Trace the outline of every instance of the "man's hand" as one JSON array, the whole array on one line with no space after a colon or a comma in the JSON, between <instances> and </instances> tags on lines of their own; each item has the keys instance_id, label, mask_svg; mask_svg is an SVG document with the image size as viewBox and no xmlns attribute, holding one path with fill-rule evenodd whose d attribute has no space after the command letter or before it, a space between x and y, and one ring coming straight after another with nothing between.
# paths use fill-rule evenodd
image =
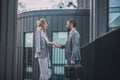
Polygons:
<instances>
[{"instance_id":1,"label":"man's hand","mask_svg":"<svg viewBox=\"0 0 120 80\"><path fill-rule=\"evenodd\" d=\"M71 60L71 64L75 64L75 61Z\"/></svg>"},{"instance_id":2,"label":"man's hand","mask_svg":"<svg viewBox=\"0 0 120 80\"><path fill-rule=\"evenodd\" d=\"M55 42L55 44L54 44L56 48L60 48L61 46L59 43Z\"/></svg>"}]
</instances>

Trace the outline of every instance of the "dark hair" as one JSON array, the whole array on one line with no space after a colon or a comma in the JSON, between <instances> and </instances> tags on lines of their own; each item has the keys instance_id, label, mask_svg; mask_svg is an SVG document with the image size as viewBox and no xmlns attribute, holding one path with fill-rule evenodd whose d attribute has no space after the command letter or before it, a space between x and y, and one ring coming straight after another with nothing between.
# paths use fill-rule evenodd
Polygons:
<instances>
[{"instance_id":1,"label":"dark hair","mask_svg":"<svg viewBox=\"0 0 120 80\"><path fill-rule=\"evenodd\" d=\"M48 20L46 20L47 24L49 24Z\"/></svg>"},{"instance_id":2,"label":"dark hair","mask_svg":"<svg viewBox=\"0 0 120 80\"><path fill-rule=\"evenodd\" d=\"M73 24L73 27L76 27L76 24L74 20L72 19L70 19L68 20L70 24Z\"/></svg>"}]
</instances>

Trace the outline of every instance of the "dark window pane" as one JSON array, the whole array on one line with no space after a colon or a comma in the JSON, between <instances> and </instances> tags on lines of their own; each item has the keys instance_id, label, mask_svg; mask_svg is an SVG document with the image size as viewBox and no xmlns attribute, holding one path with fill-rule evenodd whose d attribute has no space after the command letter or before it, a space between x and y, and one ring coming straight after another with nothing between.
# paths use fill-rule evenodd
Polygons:
<instances>
[{"instance_id":1,"label":"dark window pane","mask_svg":"<svg viewBox=\"0 0 120 80\"><path fill-rule=\"evenodd\" d=\"M111 14L112 12L115 13L120 12L120 7L111 7L110 6L109 11Z\"/></svg>"},{"instance_id":2,"label":"dark window pane","mask_svg":"<svg viewBox=\"0 0 120 80\"><path fill-rule=\"evenodd\" d=\"M32 57L33 53L33 33L25 33L24 38L24 47L23 60L23 76L24 80L32 80L33 66L32 65L33 61L32 63L33 59Z\"/></svg>"}]
</instances>

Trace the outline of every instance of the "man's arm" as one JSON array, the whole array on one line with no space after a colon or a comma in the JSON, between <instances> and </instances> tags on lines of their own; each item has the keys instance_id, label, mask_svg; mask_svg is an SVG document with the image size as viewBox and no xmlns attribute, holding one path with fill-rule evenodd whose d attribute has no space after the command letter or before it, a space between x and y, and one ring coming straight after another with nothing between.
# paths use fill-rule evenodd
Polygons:
<instances>
[{"instance_id":1,"label":"man's arm","mask_svg":"<svg viewBox=\"0 0 120 80\"><path fill-rule=\"evenodd\" d=\"M62 45L56 42L55 41L55 46L58 48L65 48L65 45Z\"/></svg>"},{"instance_id":2,"label":"man's arm","mask_svg":"<svg viewBox=\"0 0 120 80\"><path fill-rule=\"evenodd\" d=\"M73 32L72 39L72 51L71 60L74 61L77 59L79 59L78 56L79 58L78 53L79 55L79 51L78 48L79 50L79 45L80 41L79 43L80 39L79 41L80 36L79 33L75 32L74 34Z\"/></svg>"},{"instance_id":3,"label":"man's arm","mask_svg":"<svg viewBox=\"0 0 120 80\"><path fill-rule=\"evenodd\" d=\"M61 48L65 48L65 45L61 45L60 49Z\"/></svg>"}]
</instances>

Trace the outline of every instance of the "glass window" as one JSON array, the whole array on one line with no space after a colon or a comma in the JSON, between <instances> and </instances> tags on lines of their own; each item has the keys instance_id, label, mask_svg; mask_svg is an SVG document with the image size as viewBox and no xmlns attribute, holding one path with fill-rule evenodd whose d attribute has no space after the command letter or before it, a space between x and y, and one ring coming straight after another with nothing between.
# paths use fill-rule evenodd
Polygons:
<instances>
[{"instance_id":1,"label":"glass window","mask_svg":"<svg viewBox=\"0 0 120 80\"><path fill-rule=\"evenodd\" d=\"M64 75L64 66L67 62L65 58L65 50L63 49L55 48L53 45L52 50L52 64L54 67L54 74L59 75ZM53 32L53 41L56 42L61 43L59 44L65 45L65 44L67 40L68 33L66 32Z\"/></svg>"},{"instance_id":2,"label":"glass window","mask_svg":"<svg viewBox=\"0 0 120 80\"><path fill-rule=\"evenodd\" d=\"M120 0L109 0L109 6L112 7L120 7Z\"/></svg>"},{"instance_id":3,"label":"glass window","mask_svg":"<svg viewBox=\"0 0 120 80\"><path fill-rule=\"evenodd\" d=\"M33 47L33 33L25 33L25 47Z\"/></svg>"},{"instance_id":4,"label":"glass window","mask_svg":"<svg viewBox=\"0 0 120 80\"><path fill-rule=\"evenodd\" d=\"M33 61L32 57L33 53L33 32L29 33L25 33L24 36L24 47L23 60L23 73L24 75L23 76L24 80L32 80L32 75L33 69L32 62L33 64L32 60Z\"/></svg>"},{"instance_id":5,"label":"glass window","mask_svg":"<svg viewBox=\"0 0 120 80\"><path fill-rule=\"evenodd\" d=\"M120 0L109 0L109 29L112 30L120 27Z\"/></svg>"}]
</instances>

